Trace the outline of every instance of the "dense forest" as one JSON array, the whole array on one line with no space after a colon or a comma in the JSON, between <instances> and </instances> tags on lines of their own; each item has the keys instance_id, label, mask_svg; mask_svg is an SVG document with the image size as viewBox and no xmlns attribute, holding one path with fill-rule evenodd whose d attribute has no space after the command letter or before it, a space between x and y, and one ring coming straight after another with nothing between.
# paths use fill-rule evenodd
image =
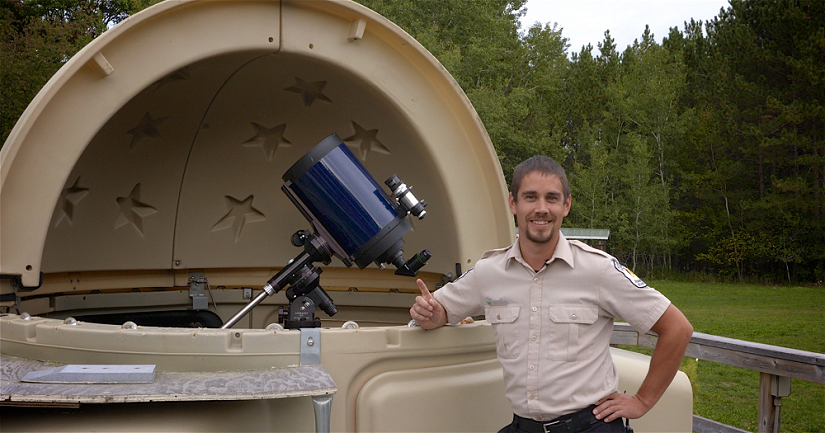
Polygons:
<instances>
[{"instance_id":1,"label":"dense forest","mask_svg":"<svg viewBox=\"0 0 825 433\"><path fill-rule=\"evenodd\" d=\"M508 181L514 165L533 154L545 154L562 162L568 172L575 202L565 226L611 229L608 250L645 277L687 277L768 283L822 283L825 278L825 53L825 2L814 0L734 0L709 22L690 21L671 29L660 45L647 28L628 48L617 47L607 30L598 46L570 47L562 29L552 23L519 26L527 0L358 0L403 28L433 53L463 88L486 126ZM105 29L157 0L7 0L0 8L0 123L4 141L20 114L42 85L72 54Z\"/></svg>"}]
</instances>

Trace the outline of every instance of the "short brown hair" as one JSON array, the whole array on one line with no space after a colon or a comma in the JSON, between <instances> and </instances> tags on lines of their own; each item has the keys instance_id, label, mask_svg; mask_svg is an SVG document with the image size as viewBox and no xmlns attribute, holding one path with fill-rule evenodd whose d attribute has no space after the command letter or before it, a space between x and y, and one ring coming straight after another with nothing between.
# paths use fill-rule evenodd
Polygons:
<instances>
[{"instance_id":1,"label":"short brown hair","mask_svg":"<svg viewBox=\"0 0 825 433\"><path fill-rule=\"evenodd\" d=\"M519 188L524 177L528 174L535 171L545 175L554 175L558 177L562 184L564 196L564 202L570 196L571 192L564 168L553 159L543 155L538 155L527 159L514 168L511 186L511 192L515 200L517 200Z\"/></svg>"}]
</instances>

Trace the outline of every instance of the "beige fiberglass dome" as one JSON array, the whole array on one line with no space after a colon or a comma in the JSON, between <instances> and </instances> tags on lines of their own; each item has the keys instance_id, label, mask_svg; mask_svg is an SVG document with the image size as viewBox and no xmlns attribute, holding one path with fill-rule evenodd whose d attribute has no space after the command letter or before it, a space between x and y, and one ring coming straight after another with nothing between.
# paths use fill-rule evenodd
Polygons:
<instances>
[{"instance_id":1,"label":"beige fiberglass dome","mask_svg":"<svg viewBox=\"0 0 825 433\"><path fill-rule=\"evenodd\" d=\"M509 244L515 233L505 204L506 190L498 160L481 123L459 86L433 57L402 30L374 12L349 1L168 1L141 12L103 34L78 53L49 81L24 113L2 149L2 166L0 267L4 276L19 276L23 287L37 287L42 279L70 279L73 272L281 267L299 251L288 243L292 233L309 225L280 189L284 172L317 143L332 133L340 135L380 184L394 172L429 204L427 217L405 236L407 256L428 247L434 255L424 271L440 274L455 272L457 262L466 270L483 250Z\"/></svg>"}]
</instances>

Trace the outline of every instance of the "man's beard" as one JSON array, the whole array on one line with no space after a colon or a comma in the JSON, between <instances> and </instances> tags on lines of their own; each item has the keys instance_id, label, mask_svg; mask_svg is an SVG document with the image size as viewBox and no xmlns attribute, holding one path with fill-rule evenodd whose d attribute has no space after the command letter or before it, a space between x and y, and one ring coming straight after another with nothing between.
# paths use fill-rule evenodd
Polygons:
<instances>
[{"instance_id":1,"label":"man's beard","mask_svg":"<svg viewBox=\"0 0 825 433\"><path fill-rule=\"evenodd\" d=\"M552 229L548 232L546 236L542 237L535 233L531 232L528 228L525 232L525 236L528 240L532 242L541 244L546 243L552 240L555 234Z\"/></svg>"}]
</instances>

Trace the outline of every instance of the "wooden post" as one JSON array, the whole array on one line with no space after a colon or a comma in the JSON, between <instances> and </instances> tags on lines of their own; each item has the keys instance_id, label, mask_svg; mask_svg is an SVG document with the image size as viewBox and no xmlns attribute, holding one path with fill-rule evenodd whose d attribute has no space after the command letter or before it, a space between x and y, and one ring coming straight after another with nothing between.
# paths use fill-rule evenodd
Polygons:
<instances>
[{"instance_id":1,"label":"wooden post","mask_svg":"<svg viewBox=\"0 0 825 433\"><path fill-rule=\"evenodd\" d=\"M758 432L775 433L779 433L781 428L781 403L782 397L790 396L791 390L791 380L789 377L779 376L762 372L760 376L759 405L759 410L758 415L759 419Z\"/></svg>"},{"instance_id":2,"label":"wooden post","mask_svg":"<svg viewBox=\"0 0 825 433\"><path fill-rule=\"evenodd\" d=\"M776 415L776 407L774 406L773 397L771 391L771 374L765 373L760 373L758 408L758 433L780 433L778 432L774 432L774 420Z\"/></svg>"}]
</instances>

